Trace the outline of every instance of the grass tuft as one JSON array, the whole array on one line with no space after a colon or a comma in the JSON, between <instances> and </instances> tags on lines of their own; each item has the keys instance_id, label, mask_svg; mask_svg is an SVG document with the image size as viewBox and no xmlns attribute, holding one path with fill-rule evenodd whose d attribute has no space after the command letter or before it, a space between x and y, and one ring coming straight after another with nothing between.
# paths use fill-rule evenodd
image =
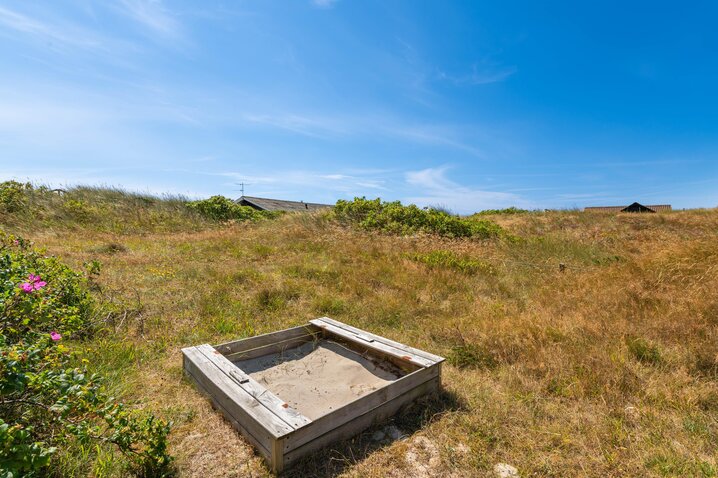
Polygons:
<instances>
[{"instance_id":1,"label":"grass tuft","mask_svg":"<svg viewBox=\"0 0 718 478\"><path fill-rule=\"evenodd\" d=\"M471 275L481 273L489 275L496 275L496 270L492 265L486 262L459 255L450 250L437 250L426 253L412 254L407 257L417 262L422 263L431 268L438 269L444 268L456 270L463 273Z\"/></svg>"},{"instance_id":2,"label":"grass tuft","mask_svg":"<svg viewBox=\"0 0 718 478\"><path fill-rule=\"evenodd\" d=\"M448 355L447 359L450 364L459 368L494 368L497 364L497 360L487 349L476 344L460 344L452 347Z\"/></svg>"},{"instance_id":3,"label":"grass tuft","mask_svg":"<svg viewBox=\"0 0 718 478\"><path fill-rule=\"evenodd\" d=\"M627 338L626 343L630 354L637 360L642 363L653 365L660 364L663 360L659 347L655 344L639 337L640 338Z\"/></svg>"}]
</instances>

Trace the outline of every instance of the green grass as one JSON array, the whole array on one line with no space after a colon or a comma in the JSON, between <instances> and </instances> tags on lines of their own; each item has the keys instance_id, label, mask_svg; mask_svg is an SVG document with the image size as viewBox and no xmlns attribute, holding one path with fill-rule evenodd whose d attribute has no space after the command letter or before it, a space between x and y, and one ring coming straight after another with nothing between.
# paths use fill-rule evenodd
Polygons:
<instances>
[{"instance_id":1,"label":"green grass","mask_svg":"<svg viewBox=\"0 0 718 478\"><path fill-rule=\"evenodd\" d=\"M130 403L176 420L170 440L182 476L269 476L260 459L182 375L180 348L190 345L221 342L295 326L323 314L448 358L442 369L444 393L395 418L408 439L373 447L370 432L311 458L295 476L409 476L425 472L435 476L490 476L496 462L511 463L524 476L716 476L718 385L716 378L718 347L718 255L718 210L704 210L651 215L582 214L579 210L491 215L503 234L489 238L455 238L422 232L401 237L328 214L286 215L271 221L224 224L204 219L171 199L153 198L149 204L128 194L91 188L82 193L66 192L74 199L97 197L105 213L90 212L99 222L80 220L63 207L63 195L36 198L40 213L0 212L2 229L22 233L77 267L94 258L102 262L98 293L133 311L121 322L114 314L112 333L90 344L104 373L112 373L117 392ZM117 476L111 457L100 455L93 468ZM414 439L422 435L437 447L438 455L432 458ZM178 215L152 222L173 211Z\"/></svg>"},{"instance_id":2,"label":"green grass","mask_svg":"<svg viewBox=\"0 0 718 478\"><path fill-rule=\"evenodd\" d=\"M428 253L424 253L409 255L409 258L417 262L422 263L433 269L440 269L444 268L451 269L470 275L481 273L493 276L496 272L496 268L487 262L456 254L452 251L444 250L436 250Z\"/></svg>"},{"instance_id":3,"label":"green grass","mask_svg":"<svg viewBox=\"0 0 718 478\"><path fill-rule=\"evenodd\" d=\"M468 368L491 368L497 365L497 361L486 348L480 346L475 344L461 344L452 347L449 352L447 358L449 363L454 366L461 369Z\"/></svg>"},{"instance_id":4,"label":"green grass","mask_svg":"<svg viewBox=\"0 0 718 478\"><path fill-rule=\"evenodd\" d=\"M638 361L646 364L655 365L660 364L663 359L660 350L658 346L642 338L628 338L626 341L629 352Z\"/></svg>"},{"instance_id":5,"label":"green grass","mask_svg":"<svg viewBox=\"0 0 718 478\"><path fill-rule=\"evenodd\" d=\"M39 227L46 230L90 230L115 234L139 234L155 232L197 231L211 227L213 221L187 207L188 200L184 197L167 195L161 197L124 191L120 189L83 186L70 188L66 190L52 191L45 186L25 188L22 195L0 205L0 223L19 232L28 232ZM6 183L0 183L0 193L8 187Z\"/></svg>"}]
</instances>

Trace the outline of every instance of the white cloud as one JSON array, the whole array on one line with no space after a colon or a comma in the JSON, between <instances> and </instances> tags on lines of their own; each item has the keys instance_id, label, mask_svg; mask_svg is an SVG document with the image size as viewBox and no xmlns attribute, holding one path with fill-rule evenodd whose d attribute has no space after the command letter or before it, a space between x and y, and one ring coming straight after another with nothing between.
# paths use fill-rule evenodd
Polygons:
<instances>
[{"instance_id":1,"label":"white cloud","mask_svg":"<svg viewBox=\"0 0 718 478\"><path fill-rule=\"evenodd\" d=\"M120 3L124 12L133 19L145 27L158 34L165 37L172 38L179 37L181 30L181 26L174 16L165 8L161 0L121 0Z\"/></svg>"},{"instance_id":2,"label":"white cloud","mask_svg":"<svg viewBox=\"0 0 718 478\"><path fill-rule=\"evenodd\" d=\"M448 169L447 165L439 168L431 168L415 171L410 171L406 173L406 180L410 185L423 187L430 191L439 191L443 192L448 189L455 189L457 185L445 177L445 174Z\"/></svg>"},{"instance_id":3,"label":"white cloud","mask_svg":"<svg viewBox=\"0 0 718 478\"><path fill-rule=\"evenodd\" d=\"M372 171L364 173L356 171L350 175L343 172L333 173L327 173L305 170L274 170L271 175L267 175L250 171L242 172L233 171L205 174L222 176L233 180L232 184L243 182L255 187L245 189L248 195L260 193L254 188L261 188L263 193L269 195L273 194L281 198L297 198L302 199L302 195L307 193L314 196L319 194L323 201L334 201L338 195L351 197L355 196L370 195L369 190L391 191L386 185L387 179L385 171L377 173Z\"/></svg>"},{"instance_id":4,"label":"white cloud","mask_svg":"<svg viewBox=\"0 0 718 478\"><path fill-rule=\"evenodd\" d=\"M363 188L372 189L376 189L384 191L388 191L390 190L383 185L384 181L358 181L356 182L357 186L361 186Z\"/></svg>"},{"instance_id":5,"label":"white cloud","mask_svg":"<svg viewBox=\"0 0 718 478\"><path fill-rule=\"evenodd\" d=\"M417 123L413 121L380 113L337 116L325 115L308 112L299 114L287 112L262 114L248 113L241 117L242 122L264 127L282 130L308 137L327 140L332 139L356 137L383 138L399 139L412 143L448 147L482 158L486 156L481 149L462 138L461 128L451 125Z\"/></svg>"},{"instance_id":6,"label":"white cloud","mask_svg":"<svg viewBox=\"0 0 718 478\"><path fill-rule=\"evenodd\" d=\"M500 82L505 80L517 72L518 68L514 66L504 67L488 67L482 68L473 64L471 73L460 75L453 75L440 70L438 76L440 79L449 81L457 85L467 84L472 85L482 85Z\"/></svg>"},{"instance_id":7,"label":"white cloud","mask_svg":"<svg viewBox=\"0 0 718 478\"><path fill-rule=\"evenodd\" d=\"M284 130L306 136L318 138L326 138L334 136L344 135L349 132L343 125L343 121L339 119L308 115L301 115L289 113L283 113L281 114L246 114L243 118L246 122Z\"/></svg>"},{"instance_id":8,"label":"white cloud","mask_svg":"<svg viewBox=\"0 0 718 478\"><path fill-rule=\"evenodd\" d=\"M0 25L18 32L26 34L46 42L50 42L67 46L86 48L91 49L99 47L102 42L96 35L88 31L69 24L62 24L59 22L53 22L43 21L4 7L0 7Z\"/></svg>"},{"instance_id":9,"label":"white cloud","mask_svg":"<svg viewBox=\"0 0 718 478\"><path fill-rule=\"evenodd\" d=\"M530 208L535 206L517 194L495 191L491 191L463 186L446 177L447 166L436 168L429 168L421 170L407 172L405 176L406 182L411 186L420 189L425 193L406 198L404 202L425 206L439 205L447 207L453 211L463 213L471 213L485 209L509 207L514 206Z\"/></svg>"},{"instance_id":10,"label":"white cloud","mask_svg":"<svg viewBox=\"0 0 718 478\"><path fill-rule=\"evenodd\" d=\"M319 8L331 8L336 4L338 0L311 0L311 4L316 7Z\"/></svg>"}]
</instances>

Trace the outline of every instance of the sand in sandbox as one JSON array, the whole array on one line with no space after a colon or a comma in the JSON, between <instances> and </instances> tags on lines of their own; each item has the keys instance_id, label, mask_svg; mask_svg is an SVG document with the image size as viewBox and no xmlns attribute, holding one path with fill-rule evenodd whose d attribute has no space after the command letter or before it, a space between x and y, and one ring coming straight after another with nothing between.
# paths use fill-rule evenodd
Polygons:
<instances>
[{"instance_id":1,"label":"sand in sandbox","mask_svg":"<svg viewBox=\"0 0 718 478\"><path fill-rule=\"evenodd\" d=\"M371 360L333 341L321 340L281 352L247 360L236 361L235 365L305 416L313 420L341 407L354 400L370 393L401 377L404 373L390 363L373 358Z\"/></svg>"}]
</instances>

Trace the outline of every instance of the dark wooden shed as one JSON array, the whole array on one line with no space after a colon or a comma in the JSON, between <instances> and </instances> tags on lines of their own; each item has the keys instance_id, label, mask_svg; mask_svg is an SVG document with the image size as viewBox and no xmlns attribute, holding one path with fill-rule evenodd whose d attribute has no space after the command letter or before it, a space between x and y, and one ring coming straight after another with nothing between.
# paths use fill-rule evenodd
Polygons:
<instances>
[{"instance_id":1,"label":"dark wooden shed","mask_svg":"<svg viewBox=\"0 0 718 478\"><path fill-rule=\"evenodd\" d=\"M630 205L622 209L621 212L634 212L645 213L643 212L651 213L655 213L656 211L652 209L637 202L635 202Z\"/></svg>"}]
</instances>

